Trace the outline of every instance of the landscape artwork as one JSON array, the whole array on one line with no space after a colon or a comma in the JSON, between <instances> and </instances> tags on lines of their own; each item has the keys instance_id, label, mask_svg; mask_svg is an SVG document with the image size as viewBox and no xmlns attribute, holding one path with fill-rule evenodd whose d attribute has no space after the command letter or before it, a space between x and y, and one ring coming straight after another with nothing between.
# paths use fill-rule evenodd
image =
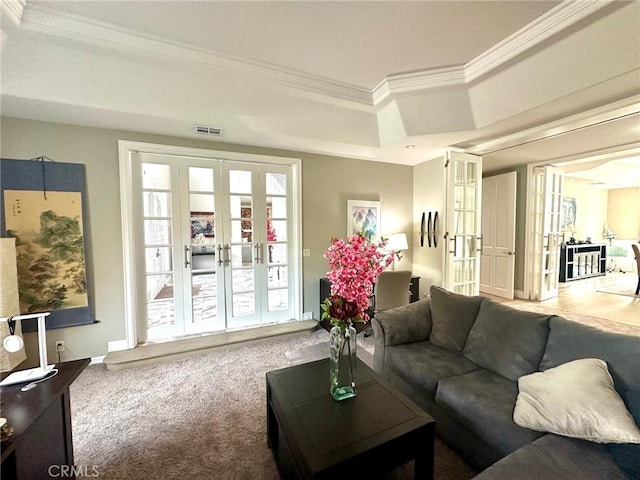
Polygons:
<instances>
[{"instance_id":1,"label":"landscape artwork","mask_svg":"<svg viewBox=\"0 0 640 480\"><path fill-rule=\"evenodd\" d=\"M354 235L361 231L370 242L378 242L380 219L380 202L374 201L370 201L348 200L347 205L347 235Z\"/></svg>"},{"instance_id":2,"label":"landscape artwork","mask_svg":"<svg viewBox=\"0 0 640 480\"><path fill-rule=\"evenodd\" d=\"M21 312L32 312L65 309L88 306L88 301L82 219L82 201L80 192L46 191L46 199L44 191L16 190L4 190L5 219L7 236L16 238L19 292Z\"/></svg>"},{"instance_id":3,"label":"landscape artwork","mask_svg":"<svg viewBox=\"0 0 640 480\"><path fill-rule=\"evenodd\" d=\"M568 230L575 229L576 215L576 197L563 197L562 202L562 209L561 228L564 230Z\"/></svg>"}]
</instances>

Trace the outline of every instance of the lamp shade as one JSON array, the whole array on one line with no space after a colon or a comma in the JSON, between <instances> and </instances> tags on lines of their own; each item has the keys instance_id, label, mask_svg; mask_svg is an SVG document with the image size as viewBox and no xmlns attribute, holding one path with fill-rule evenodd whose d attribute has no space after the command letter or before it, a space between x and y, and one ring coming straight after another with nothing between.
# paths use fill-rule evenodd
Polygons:
<instances>
[{"instance_id":1,"label":"lamp shade","mask_svg":"<svg viewBox=\"0 0 640 480\"><path fill-rule=\"evenodd\" d=\"M386 250L393 251L407 250L408 248L407 238L405 233L396 233L389 235L387 243L385 247Z\"/></svg>"},{"instance_id":2,"label":"lamp shade","mask_svg":"<svg viewBox=\"0 0 640 480\"><path fill-rule=\"evenodd\" d=\"M0 238L0 318L15 316L20 314L17 273L15 238ZM14 353L7 352L2 345L2 341L10 334L8 324L4 321L0 323L0 371L4 372L12 370L19 364L27 358L24 349ZM21 327L21 322L17 322L15 328L15 335L22 336Z\"/></svg>"}]
</instances>

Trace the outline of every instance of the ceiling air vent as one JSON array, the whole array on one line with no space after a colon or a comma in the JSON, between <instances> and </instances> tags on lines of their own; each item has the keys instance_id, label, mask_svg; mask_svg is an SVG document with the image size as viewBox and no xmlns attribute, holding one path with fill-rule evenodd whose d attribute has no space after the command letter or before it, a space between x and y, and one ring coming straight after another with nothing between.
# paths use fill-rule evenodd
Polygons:
<instances>
[{"instance_id":1,"label":"ceiling air vent","mask_svg":"<svg viewBox=\"0 0 640 480\"><path fill-rule=\"evenodd\" d=\"M202 125L199 125L195 124L194 127L194 132L197 134L205 135L220 136L223 134L223 130L219 128L210 127Z\"/></svg>"}]
</instances>

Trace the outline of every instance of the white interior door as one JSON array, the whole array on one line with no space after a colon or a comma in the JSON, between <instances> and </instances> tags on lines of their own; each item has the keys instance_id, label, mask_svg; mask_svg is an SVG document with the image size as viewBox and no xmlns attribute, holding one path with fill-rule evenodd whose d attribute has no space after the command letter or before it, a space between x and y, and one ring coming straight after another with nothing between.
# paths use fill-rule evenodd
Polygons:
<instances>
[{"instance_id":1,"label":"white interior door","mask_svg":"<svg viewBox=\"0 0 640 480\"><path fill-rule=\"evenodd\" d=\"M447 259L445 263L445 288L451 291L466 295L475 295L479 294L480 274L480 253L482 249L481 224L482 181L482 157L455 152L448 152L445 163L447 190L446 220L447 230L445 237L445 254Z\"/></svg>"},{"instance_id":2,"label":"white interior door","mask_svg":"<svg viewBox=\"0 0 640 480\"><path fill-rule=\"evenodd\" d=\"M480 291L486 293L510 299L514 299L515 249L516 190L517 172L511 172L482 179L482 245L480 283Z\"/></svg>"},{"instance_id":3,"label":"white interior door","mask_svg":"<svg viewBox=\"0 0 640 480\"><path fill-rule=\"evenodd\" d=\"M534 272L534 279L532 293L532 298L541 301L557 296L559 280L559 263L561 240L561 225L563 182L564 178L562 169L545 166L535 168L533 181L534 189L534 216L533 220L534 252L533 260Z\"/></svg>"}]
</instances>

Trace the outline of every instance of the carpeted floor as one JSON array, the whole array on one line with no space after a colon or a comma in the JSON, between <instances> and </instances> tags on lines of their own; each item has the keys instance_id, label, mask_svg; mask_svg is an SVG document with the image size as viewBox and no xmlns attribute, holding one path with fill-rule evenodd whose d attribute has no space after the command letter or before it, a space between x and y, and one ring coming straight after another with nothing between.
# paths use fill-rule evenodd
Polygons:
<instances>
[{"instance_id":1,"label":"carpeted floor","mask_svg":"<svg viewBox=\"0 0 640 480\"><path fill-rule=\"evenodd\" d=\"M265 398L265 372L328 356L328 333L321 329L314 332L267 340L262 343L232 347L228 349L148 366L110 373L101 364L88 367L71 387L71 403L76 465L90 469L95 466L102 480L131 479L279 479L276 467L266 443ZM536 302L503 301L516 308L561 315L569 319L614 332L640 335L640 329L608 320L546 307ZM440 440L436 438L435 480L468 480L476 474ZM371 366L374 339L358 335L358 357ZM403 480L414 476L409 464L381 478Z\"/></svg>"},{"instance_id":2,"label":"carpeted floor","mask_svg":"<svg viewBox=\"0 0 640 480\"><path fill-rule=\"evenodd\" d=\"M245 345L150 366L110 372L101 365L93 365L87 368L71 387L71 402L76 466L97 470L101 480L130 479L279 479L278 473L266 442L265 372L292 365L303 359L305 349L320 355L322 350L313 346L328 341L327 331L319 330L284 338L271 339L258 344ZM436 443L435 480L464 480L472 478L475 473L439 439ZM366 362L370 362L374 339L360 339L359 356ZM398 479L413 478L413 472L410 464L380 478ZM285 354L297 351L299 357L291 361Z\"/></svg>"}]
</instances>

